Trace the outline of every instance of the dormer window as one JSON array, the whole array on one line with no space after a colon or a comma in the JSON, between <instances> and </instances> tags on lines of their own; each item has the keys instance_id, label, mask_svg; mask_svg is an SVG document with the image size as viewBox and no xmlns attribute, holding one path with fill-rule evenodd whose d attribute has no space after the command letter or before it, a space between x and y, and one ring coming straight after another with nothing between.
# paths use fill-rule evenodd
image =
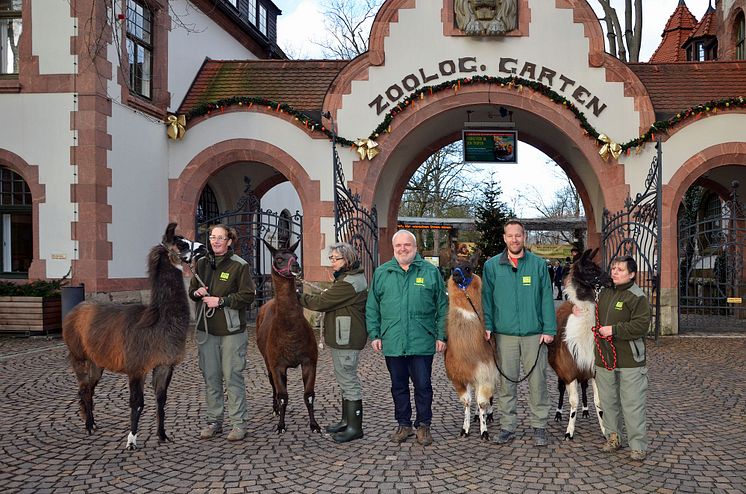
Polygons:
<instances>
[{"instance_id":1,"label":"dormer window","mask_svg":"<svg viewBox=\"0 0 746 494\"><path fill-rule=\"evenodd\" d=\"M267 11L265 6L261 5L259 7L259 24L258 26L261 33L266 36L268 32L267 27Z\"/></svg>"},{"instance_id":2,"label":"dormer window","mask_svg":"<svg viewBox=\"0 0 746 494\"><path fill-rule=\"evenodd\" d=\"M19 70L19 54L18 45L22 30L21 4L22 0L0 0L0 75L7 74L18 74Z\"/></svg>"},{"instance_id":3,"label":"dormer window","mask_svg":"<svg viewBox=\"0 0 746 494\"><path fill-rule=\"evenodd\" d=\"M256 17L257 12L256 11L256 0L249 0L248 3L248 18L249 22L253 25L256 25L257 22Z\"/></svg>"}]
</instances>

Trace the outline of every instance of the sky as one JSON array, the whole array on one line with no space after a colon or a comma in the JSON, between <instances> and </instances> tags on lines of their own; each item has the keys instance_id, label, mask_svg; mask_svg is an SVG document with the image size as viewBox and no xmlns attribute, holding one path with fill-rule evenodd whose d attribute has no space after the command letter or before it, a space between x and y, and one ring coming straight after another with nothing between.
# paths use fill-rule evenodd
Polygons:
<instances>
[{"instance_id":1,"label":"sky","mask_svg":"<svg viewBox=\"0 0 746 494\"><path fill-rule=\"evenodd\" d=\"M544 201L550 201L553 191L567 184L563 173L557 173L558 167L551 163L547 164L548 158L540 151L524 143L520 143L519 162L521 173L515 173L515 169L501 165L500 169L492 166L484 169L494 173L502 186L504 201L515 210L516 214L522 217L533 217L540 216L525 197L534 194L528 182L530 176L531 182L542 192ZM320 39L323 35L323 0L272 0L282 10L282 14L278 19L278 43L291 58L323 58L320 48L311 41ZM643 38L640 56L640 61L647 61L660 43L662 33L666 23L678 4L680 0L643 0ZM709 0L686 0L687 7L699 21L708 8ZM624 0L612 0L612 5L617 7L620 23L624 23ZM603 13L596 0L588 0L597 13ZM544 177L538 184L536 177Z\"/></svg>"}]
</instances>

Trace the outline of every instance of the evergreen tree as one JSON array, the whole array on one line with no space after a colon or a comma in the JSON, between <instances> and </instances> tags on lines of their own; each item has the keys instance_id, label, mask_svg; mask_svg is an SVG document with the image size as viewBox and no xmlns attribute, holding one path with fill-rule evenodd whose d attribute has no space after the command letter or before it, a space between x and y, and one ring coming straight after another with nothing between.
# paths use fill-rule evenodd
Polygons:
<instances>
[{"instance_id":1,"label":"evergreen tree","mask_svg":"<svg viewBox=\"0 0 746 494\"><path fill-rule=\"evenodd\" d=\"M500 253L505 249L506 245L503 239L503 226L506 221L514 216L513 210L500 199L502 192L500 185L493 176L485 183L485 187L482 191L482 199L475 204L475 227L481 237L477 240L477 246L481 252L479 272L487 259Z\"/></svg>"}]
</instances>

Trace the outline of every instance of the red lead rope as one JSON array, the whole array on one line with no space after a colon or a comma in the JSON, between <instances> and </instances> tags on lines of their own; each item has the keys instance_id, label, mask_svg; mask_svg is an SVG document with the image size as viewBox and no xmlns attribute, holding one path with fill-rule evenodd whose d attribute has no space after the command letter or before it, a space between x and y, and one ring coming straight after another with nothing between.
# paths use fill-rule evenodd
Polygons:
<instances>
[{"instance_id":1,"label":"red lead rope","mask_svg":"<svg viewBox=\"0 0 746 494\"><path fill-rule=\"evenodd\" d=\"M596 325L591 328L594 335L594 340L603 364L606 369L610 371L616 369L617 359L616 350L612 340L612 335L606 336L606 337L600 334L600 328L602 327L600 323L599 314L598 301L596 301L595 310ZM600 342L601 339L606 340L611 348L613 355L613 362L611 366L609 366L601 349Z\"/></svg>"}]
</instances>

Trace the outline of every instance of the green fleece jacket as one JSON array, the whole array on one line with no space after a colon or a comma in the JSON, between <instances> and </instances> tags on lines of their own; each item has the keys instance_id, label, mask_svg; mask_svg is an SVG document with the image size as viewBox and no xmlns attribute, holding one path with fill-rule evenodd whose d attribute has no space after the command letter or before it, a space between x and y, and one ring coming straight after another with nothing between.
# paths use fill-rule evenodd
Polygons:
<instances>
[{"instance_id":1,"label":"green fleece jacket","mask_svg":"<svg viewBox=\"0 0 746 494\"><path fill-rule=\"evenodd\" d=\"M612 342L616 351L617 368L641 367L646 365L646 358L645 337L649 329L651 320L651 313L647 297L641 288L633 282L600 291L598 304L600 325L605 326L612 325ZM614 357L611 345L605 340L598 340L608 367L612 365ZM604 366L598 346L595 351L596 358L595 365Z\"/></svg>"},{"instance_id":2,"label":"green fleece jacket","mask_svg":"<svg viewBox=\"0 0 746 494\"><path fill-rule=\"evenodd\" d=\"M557 329L551 280L544 260L528 251L519 259L517 269L514 269L508 258L507 250L501 254L490 259L485 263L482 278L482 303L485 319L485 324L488 331L511 336L526 336L543 334L555 336Z\"/></svg>"},{"instance_id":3,"label":"green fleece jacket","mask_svg":"<svg viewBox=\"0 0 746 494\"><path fill-rule=\"evenodd\" d=\"M303 293L300 298L301 305L311 310L324 312L324 338L326 345L332 348L350 350L362 350L367 342L367 336L364 313L367 296L367 281L362 268L355 268L347 271L335 273L335 280L331 286L319 293Z\"/></svg>"},{"instance_id":4,"label":"green fleece jacket","mask_svg":"<svg viewBox=\"0 0 746 494\"><path fill-rule=\"evenodd\" d=\"M203 315L196 322L197 330L204 331L204 322L206 318L209 333L216 336L224 336L246 329L246 310L254 300L256 289L251 274L251 268L245 260L229 251L225 256L215 256L215 269L213 269L207 257L201 258L197 264L197 273L207 286L210 296L224 297L224 307L215 309L213 316L205 318L201 310L203 305L201 298L194 296L194 292L201 286L196 276L190 281L189 297L197 303L197 316Z\"/></svg>"},{"instance_id":5,"label":"green fleece jacket","mask_svg":"<svg viewBox=\"0 0 746 494\"><path fill-rule=\"evenodd\" d=\"M417 255L407 271L403 270L395 259L390 260L377 268L374 274L366 305L366 318L368 334L371 340L381 339L383 355L393 357L400 356L431 355L435 353L436 340L446 341L445 327L448 309L448 302L443 279L437 268Z\"/></svg>"}]
</instances>

